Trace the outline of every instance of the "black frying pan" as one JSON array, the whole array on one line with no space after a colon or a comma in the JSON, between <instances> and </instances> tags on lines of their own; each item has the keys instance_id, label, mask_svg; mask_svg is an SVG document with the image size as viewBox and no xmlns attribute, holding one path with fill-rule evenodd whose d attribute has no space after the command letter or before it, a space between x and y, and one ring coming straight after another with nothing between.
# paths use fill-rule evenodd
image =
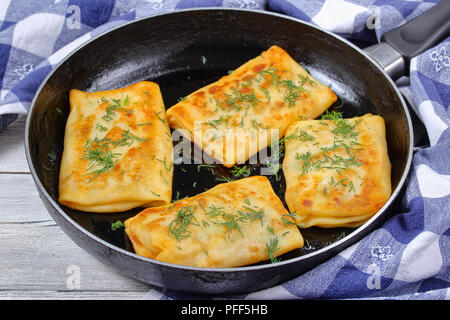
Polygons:
<instances>
[{"instance_id":1,"label":"black frying pan","mask_svg":"<svg viewBox=\"0 0 450 320\"><path fill-rule=\"evenodd\" d=\"M275 285L299 275L319 264L362 238L384 221L393 211L394 203L406 181L412 158L413 137L410 116L401 95L385 71L367 54L348 42L332 34L301 21L273 13L228 9L209 8L175 12L134 21L110 31L85 44L70 55L49 74L37 92L27 118L25 140L26 153L31 172L43 201L54 220L78 245L106 264L112 265L125 274L151 284L177 290L217 294L253 291ZM160 86L166 107L172 106L178 99L213 81L275 44L283 48L321 82L328 84L343 102L341 110L345 117L359 116L369 112L383 116L386 122L389 154L392 164L392 197L378 213L361 227L354 229L330 229L310 228L301 231L309 245L281 256L281 262L273 264L269 262L245 267L212 269L181 266L148 259L135 254L122 228L113 231L110 223L136 215L141 209L111 214L84 213L64 207L57 202L59 165L63 147L64 128L69 111L68 92L73 88L88 91L113 89L143 80L156 81ZM219 165L214 168L205 168L194 165L176 165L174 173L174 199L201 193L219 183L221 178L229 176L229 170ZM270 177L274 190L284 200L284 181L281 175ZM252 174L259 174L259 169L256 164L252 169Z\"/></svg>"}]
</instances>

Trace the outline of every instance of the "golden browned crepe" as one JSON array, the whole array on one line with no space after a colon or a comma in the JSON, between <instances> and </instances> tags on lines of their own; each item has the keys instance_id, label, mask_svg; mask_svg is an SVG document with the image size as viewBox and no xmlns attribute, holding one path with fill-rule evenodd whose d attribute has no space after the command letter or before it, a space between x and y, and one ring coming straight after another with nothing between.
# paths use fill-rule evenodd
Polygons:
<instances>
[{"instance_id":1,"label":"golden browned crepe","mask_svg":"<svg viewBox=\"0 0 450 320\"><path fill-rule=\"evenodd\" d=\"M279 199L275 194L268 179L262 176L256 176L221 184L201 194L165 206L150 208L125 221L125 230L137 254L146 257L175 264L199 267L234 267L247 265L270 259L273 263L279 255L303 246L303 238Z\"/></svg>"},{"instance_id":2,"label":"golden browned crepe","mask_svg":"<svg viewBox=\"0 0 450 320\"><path fill-rule=\"evenodd\" d=\"M167 118L172 129L180 129L182 134L202 148L204 152L225 166L230 167L237 163L243 163L253 155L270 145L273 140L282 138L288 125L294 121L301 119L314 119L325 111L337 98L330 88L320 83L307 72L282 49L276 45L272 47L216 82L202 88L189 95L172 107L167 110Z\"/></svg>"},{"instance_id":3,"label":"golden browned crepe","mask_svg":"<svg viewBox=\"0 0 450 320\"><path fill-rule=\"evenodd\" d=\"M72 89L70 93L70 112L66 126L59 181L59 202L74 209L91 212L116 212L142 206L146 207L168 204L171 200L173 166L172 161L172 143L159 86L155 83L143 81L120 89L89 93Z\"/></svg>"},{"instance_id":4,"label":"golden browned crepe","mask_svg":"<svg viewBox=\"0 0 450 320\"><path fill-rule=\"evenodd\" d=\"M285 158L282 166L286 182L286 188L285 199L290 211L296 213L296 222L304 228L312 226L327 227L355 227L362 224L376 213L385 203L391 195L391 166L388 156L385 134L385 124L382 117L368 114L363 116L350 119L331 118L327 120L316 120L300 121L292 124L287 130L285 144Z\"/></svg>"}]
</instances>

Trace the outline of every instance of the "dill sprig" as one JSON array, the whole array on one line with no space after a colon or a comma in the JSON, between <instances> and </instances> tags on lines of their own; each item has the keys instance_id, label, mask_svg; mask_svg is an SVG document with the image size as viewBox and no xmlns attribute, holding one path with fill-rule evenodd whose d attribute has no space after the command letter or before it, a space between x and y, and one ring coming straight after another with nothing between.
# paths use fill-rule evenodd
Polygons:
<instances>
[{"instance_id":1,"label":"dill sprig","mask_svg":"<svg viewBox=\"0 0 450 320\"><path fill-rule=\"evenodd\" d=\"M163 160L159 159L155 159L159 162L162 163L166 171L170 171L173 167L173 162L172 162L168 164L167 161L166 157L165 156Z\"/></svg>"},{"instance_id":2,"label":"dill sprig","mask_svg":"<svg viewBox=\"0 0 450 320\"><path fill-rule=\"evenodd\" d=\"M164 111L160 111L158 112L154 112L156 117L163 123L166 124L168 124L167 120L159 116L159 114L163 112Z\"/></svg>"},{"instance_id":3,"label":"dill sprig","mask_svg":"<svg viewBox=\"0 0 450 320\"><path fill-rule=\"evenodd\" d=\"M268 126L264 127L263 128L263 124L259 122L254 119L252 119L251 122L252 127L256 129L258 132L261 129L267 130L268 128Z\"/></svg>"},{"instance_id":4,"label":"dill sprig","mask_svg":"<svg viewBox=\"0 0 450 320\"><path fill-rule=\"evenodd\" d=\"M50 151L52 152L48 153L48 157L50 161L52 161L56 160L56 156L57 157L55 152L54 151Z\"/></svg>"},{"instance_id":5,"label":"dill sprig","mask_svg":"<svg viewBox=\"0 0 450 320\"><path fill-rule=\"evenodd\" d=\"M244 236L242 232L239 224L239 220L237 220L235 215L231 214L223 213L222 216L223 220L215 221L212 223L223 226L228 237L230 239L231 235L235 230L239 232L243 238Z\"/></svg>"},{"instance_id":6,"label":"dill sprig","mask_svg":"<svg viewBox=\"0 0 450 320\"><path fill-rule=\"evenodd\" d=\"M140 137L137 136L130 132L130 130L125 130L122 134L122 138L119 140L115 141L111 141L111 143L115 146L131 146L134 141L141 142L147 141L149 140L148 138Z\"/></svg>"},{"instance_id":7,"label":"dill sprig","mask_svg":"<svg viewBox=\"0 0 450 320\"><path fill-rule=\"evenodd\" d=\"M108 105L108 106L106 109L105 113L102 117L102 119L108 122L113 120L113 118L116 114L116 111L120 111L122 109L121 102L119 99L110 99L113 103ZM106 102L108 101L103 98L102 97L102 101Z\"/></svg>"},{"instance_id":8,"label":"dill sprig","mask_svg":"<svg viewBox=\"0 0 450 320\"><path fill-rule=\"evenodd\" d=\"M233 181L233 178L229 177L227 177L222 175L220 176L215 178L215 181L224 182L229 182Z\"/></svg>"},{"instance_id":9,"label":"dill sprig","mask_svg":"<svg viewBox=\"0 0 450 320\"><path fill-rule=\"evenodd\" d=\"M301 176L313 170L327 169L331 169L335 170L339 173L344 170L348 169L349 167L354 166L358 167L363 164L356 158L357 153L362 149L357 149L350 153L348 157L344 157L340 155L336 154L327 154L326 151L322 151L322 159L317 156L313 156L310 151L308 151L302 154L296 154L295 159L303 161L302 167L302 171Z\"/></svg>"},{"instance_id":10,"label":"dill sprig","mask_svg":"<svg viewBox=\"0 0 450 320\"><path fill-rule=\"evenodd\" d=\"M205 209L205 214L210 217L212 218L216 218L217 217L225 214L224 208L222 207L217 207L213 204L208 207L209 211L206 211Z\"/></svg>"},{"instance_id":11,"label":"dill sprig","mask_svg":"<svg viewBox=\"0 0 450 320\"><path fill-rule=\"evenodd\" d=\"M266 228L267 231L272 234L275 235L274 229L269 225L267 225Z\"/></svg>"},{"instance_id":12,"label":"dill sprig","mask_svg":"<svg viewBox=\"0 0 450 320\"><path fill-rule=\"evenodd\" d=\"M241 207L245 210L238 210L239 217L238 220L243 222L248 221L252 222L259 219L261 223L261 225L263 225L264 211L264 209L260 209L256 207L252 208L248 206L243 206Z\"/></svg>"},{"instance_id":13,"label":"dill sprig","mask_svg":"<svg viewBox=\"0 0 450 320\"><path fill-rule=\"evenodd\" d=\"M346 119L343 118L341 112L333 111L329 113L327 109L326 113L321 116L321 120L329 120L333 121L336 127L331 132L336 136L340 136L344 138L354 138L358 136L358 132L354 130L358 124L363 120L359 119L353 124Z\"/></svg>"},{"instance_id":14,"label":"dill sprig","mask_svg":"<svg viewBox=\"0 0 450 320\"><path fill-rule=\"evenodd\" d=\"M289 107L295 106L295 105L297 101L304 92L308 91L301 86L303 85L299 85L295 84L292 80L283 80L283 83L286 88L285 94L283 100L284 102L288 104Z\"/></svg>"},{"instance_id":15,"label":"dill sprig","mask_svg":"<svg viewBox=\"0 0 450 320\"><path fill-rule=\"evenodd\" d=\"M98 129L100 131L107 131L108 129L107 127L103 126L99 123L96 124L96 129Z\"/></svg>"},{"instance_id":16,"label":"dill sprig","mask_svg":"<svg viewBox=\"0 0 450 320\"><path fill-rule=\"evenodd\" d=\"M251 106L253 106L257 103L261 101L256 97L254 92L244 94L244 93L239 90L240 83L235 87L231 88L231 93L225 93L225 99L221 101L216 100L216 104L223 109L233 109L237 111L241 111L243 103L246 103Z\"/></svg>"},{"instance_id":17,"label":"dill sprig","mask_svg":"<svg viewBox=\"0 0 450 320\"><path fill-rule=\"evenodd\" d=\"M296 213L295 211L289 214L283 215L282 214L281 219L285 226L292 225L298 225L296 221Z\"/></svg>"},{"instance_id":18,"label":"dill sprig","mask_svg":"<svg viewBox=\"0 0 450 320\"><path fill-rule=\"evenodd\" d=\"M266 167L271 170L273 175L275 175L275 178L277 181L279 176L278 173L282 167L281 163L277 162L267 161L266 163Z\"/></svg>"},{"instance_id":19,"label":"dill sprig","mask_svg":"<svg viewBox=\"0 0 450 320\"><path fill-rule=\"evenodd\" d=\"M208 125L216 129L218 129L218 126L223 123L228 123L228 118L225 118L222 116L221 115L219 119L211 120L205 123Z\"/></svg>"},{"instance_id":20,"label":"dill sprig","mask_svg":"<svg viewBox=\"0 0 450 320\"><path fill-rule=\"evenodd\" d=\"M298 131L299 128L296 128L295 132L287 136L283 137L280 141L286 142L285 141L285 140L294 139L302 141L311 141L315 140L315 137L311 135L307 132L303 130Z\"/></svg>"},{"instance_id":21,"label":"dill sprig","mask_svg":"<svg viewBox=\"0 0 450 320\"><path fill-rule=\"evenodd\" d=\"M269 84L277 87L280 85L281 81L280 77L276 74L277 70L273 65L269 65L266 69L260 71L256 73L255 80L260 83L261 79L261 78L267 81L267 77L268 78L270 79Z\"/></svg>"}]
</instances>

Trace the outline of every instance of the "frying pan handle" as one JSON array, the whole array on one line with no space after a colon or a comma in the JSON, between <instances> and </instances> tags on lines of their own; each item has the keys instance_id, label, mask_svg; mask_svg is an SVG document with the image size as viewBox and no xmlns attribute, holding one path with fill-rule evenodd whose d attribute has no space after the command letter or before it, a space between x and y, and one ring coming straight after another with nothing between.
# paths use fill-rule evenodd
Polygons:
<instances>
[{"instance_id":1,"label":"frying pan handle","mask_svg":"<svg viewBox=\"0 0 450 320\"><path fill-rule=\"evenodd\" d=\"M443 0L437 4L420 16L384 34L381 38L381 43L367 48L366 51L379 62L382 66L394 80L409 72L409 68L410 60L414 57L429 49L450 35L450 0Z\"/></svg>"},{"instance_id":2,"label":"frying pan handle","mask_svg":"<svg viewBox=\"0 0 450 320\"><path fill-rule=\"evenodd\" d=\"M422 15L401 26L386 33L382 36L381 40L386 42L403 56L407 63L414 57L429 49L450 35L450 0L442 0L442 1L427 11Z\"/></svg>"}]
</instances>

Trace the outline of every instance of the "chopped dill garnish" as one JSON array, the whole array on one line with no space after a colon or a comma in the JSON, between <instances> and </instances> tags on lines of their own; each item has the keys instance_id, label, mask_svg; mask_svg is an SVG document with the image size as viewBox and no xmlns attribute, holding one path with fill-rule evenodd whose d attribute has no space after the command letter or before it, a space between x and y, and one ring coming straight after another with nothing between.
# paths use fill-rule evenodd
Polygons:
<instances>
[{"instance_id":1,"label":"chopped dill garnish","mask_svg":"<svg viewBox=\"0 0 450 320\"><path fill-rule=\"evenodd\" d=\"M211 120L207 122L206 123L206 124L211 126L216 129L218 129L218 125L222 124L223 123L228 123L228 119L223 117L221 115L219 119Z\"/></svg>"},{"instance_id":2,"label":"chopped dill garnish","mask_svg":"<svg viewBox=\"0 0 450 320\"><path fill-rule=\"evenodd\" d=\"M267 161L266 163L266 167L271 170L274 175L275 175L275 179L278 180L278 173L282 167L282 165L278 162L274 163L270 161Z\"/></svg>"},{"instance_id":3,"label":"chopped dill garnish","mask_svg":"<svg viewBox=\"0 0 450 320\"><path fill-rule=\"evenodd\" d=\"M204 214L208 215L210 217L215 218L221 215L224 215L225 213L225 212L223 207L217 207L213 204L209 206L208 209L211 209ZM202 206L203 210L207 211L203 208Z\"/></svg>"},{"instance_id":4,"label":"chopped dill garnish","mask_svg":"<svg viewBox=\"0 0 450 320\"><path fill-rule=\"evenodd\" d=\"M160 117L159 114L164 111L160 111L158 112L154 112L156 116L159 120L165 124L168 124L167 120Z\"/></svg>"},{"instance_id":5,"label":"chopped dill garnish","mask_svg":"<svg viewBox=\"0 0 450 320\"><path fill-rule=\"evenodd\" d=\"M321 115L321 120L331 120L335 121L339 119L342 119L342 112L338 112L333 110L334 111L329 112L327 109L325 112L326 113Z\"/></svg>"},{"instance_id":6,"label":"chopped dill garnish","mask_svg":"<svg viewBox=\"0 0 450 320\"><path fill-rule=\"evenodd\" d=\"M345 187L348 185L344 183L349 179L345 178L344 178L342 179L335 183L337 184L333 185L336 187L337 186L340 184L341 184Z\"/></svg>"},{"instance_id":7,"label":"chopped dill garnish","mask_svg":"<svg viewBox=\"0 0 450 320\"><path fill-rule=\"evenodd\" d=\"M271 99L269 93L267 89L261 86L260 87L264 94L267 100L267 102L269 102L270 104Z\"/></svg>"},{"instance_id":8,"label":"chopped dill garnish","mask_svg":"<svg viewBox=\"0 0 450 320\"><path fill-rule=\"evenodd\" d=\"M107 127L103 126L99 123L96 124L96 129L98 129L100 131L107 131L108 129Z\"/></svg>"},{"instance_id":9,"label":"chopped dill garnish","mask_svg":"<svg viewBox=\"0 0 450 320\"><path fill-rule=\"evenodd\" d=\"M211 164L210 164L201 164L197 165L197 171L200 172L200 170L202 167L209 168L212 172L213 170L216 166ZM213 171L212 173L214 173Z\"/></svg>"},{"instance_id":10,"label":"chopped dill garnish","mask_svg":"<svg viewBox=\"0 0 450 320\"><path fill-rule=\"evenodd\" d=\"M309 151L308 151L303 154L299 154L297 153L295 157L298 160L302 160L303 162L302 171L302 175L306 174L307 173L312 169L312 165L313 161L311 152Z\"/></svg>"},{"instance_id":11,"label":"chopped dill garnish","mask_svg":"<svg viewBox=\"0 0 450 320\"><path fill-rule=\"evenodd\" d=\"M268 231L269 232L274 235L275 235L274 229L269 225L267 225L266 228Z\"/></svg>"},{"instance_id":12,"label":"chopped dill garnish","mask_svg":"<svg viewBox=\"0 0 450 320\"><path fill-rule=\"evenodd\" d=\"M331 131L336 136L340 136L344 138L354 138L358 136L358 132L354 130L356 127L362 120L360 119L353 124L352 124L346 119L342 119L342 113L336 111L328 112L328 110L321 116L321 120L329 120L333 121L336 126L337 127Z\"/></svg>"},{"instance_id":13,"label":"chopped dill garnish","mask_svg":"<svg viewBox=\"0 0 450 320\"><path fill-rule=\"evenodd\" d=\"M105 113L102 117L102 119L108 122L113 120L113 118L116 114L116 111L120 111L122 108L120 100L116 99L112 99L110 100L114 103L108 105L108 106L106 109ZM104 101L102 97L102 101Z\"/></svg>"},{"instance_id":14,"label":"chopped dill garnish","mask_svg":"<svg viewBox=\"0 0 450 320\"><path fill-rule=\"evenodd\" d=\"M356 154L362 149L357 149L355 150L350 148L344 144L336 144L336 140L334 146L326 148L321 148L322 152L321 157L317 155L313 157L310 151L308 151L302 154L296 154L295 159L303 161L302 167L302 171L301 176L309 172L314 169L316 170L325 169L331 169L335 170L339 173L343 170L347 169L352 166L356 166L357 167L363 164L356 159ZM348 155L348 157L344 157L340 155L336 154L327 154L327 152L335 150L342 147L345 148Z\"/></svg>"},{"instance_id":15,"label":"chopped dill garnish","mask_svg":"<svg viewBox=\"0 0 450 320\"><path fill-rule=\"evenodd\" d=\"M54 151L53 151L49 153L48 152L48 156L49 160L53 161L56 160L56 155Z\"/></svg>"},{"instance_id":16,"label":"chopped dill garnish","mask_svg":"<svg viewBox=\"0 0 450 320\"><path fill-rule=\"evenodd\" d=\"M274 256L275 252L279 250L278 243L278 238L277 237L270 239L268 243L266 243L266 252L272 264L280 261L279 259L278 259Z\"/></svg>"},{"instance_id":17,"label":"chopped dill garnish","mask_svg":"<svg viewBox=\"0 0 450 320\"><path fill-rule=\"evenodd\" d=\"M157 159L156 159L157 161L162 163L163 164L165 169L167 170L165 171L169 171L171 170L173 166L173 162L169 164L167 164L167 160L165 156L164 159L165 160Z\"/></svg>"},{"instance_id":18,"label":"chopped dill garnish","mask_svg":"<svg viewBox=\"0 0 450 320\"><path fill-rule=\"evenodd\" d=\"M205 123L210 126L211 126L216 129L218 129L217 125L213 121L209 121Z\"/></svg>"},{"instance_id":19,"label":"chopped dill garnish","mask_svg":"<svg viewBox=\"0 0 450 320\"><path fill-rule=\"evenodd\" d=\"M260 123L254 119L252 119L251 122L252 127L259 131L259 129L266 129L264 130L268 129L268 126L264 127L263 127L262 123Z\"/></svg>"},{"instance_id":20,"label":"chopped dill garnish","mask_svg":"<svg viewBox=\"0 0 450 320\"><path fill-rule=\"evenodd\" d=\"M315 139L314 137L310 135L305 131L301 130L299 136L297 137L296 138L302 141L311 141Z\"/></svg>"},{"instance_id":21,"label":"chopped dill garnish","mask_svg":"<svg viewBox=\"0 0 450 320\"><path fill-rule=\"evenodd\" d=\"M114 232L115 231L120 228L124 227L124 223L123 225L122 221L118 220L115 222L111 223L111 228Z\"/></svg>"},{"instance_id":22,"label":"chopped dill garnish","mask_svg":"<svg viewBox=\"0 0 450 320\"><path fill-rule=\"evenodd\" d=\"M348 191L349 192L354 191L352 192L356 192L356 191L354 187L354 185L352 181L350 181L349 185L350 187Z\"/></svg>"},{"instance_id":23,"label":"chopped dill garnish","mask_svg":"<svg viewBox=\"0 0 450 320\"><path fill-rule=\"evenodd\" d=\"M221 176L220 177L216 177L215 180L215 181L224 182L229 182L233 181L233 179L229 177Z\"/></svg>"},{"instance_id":24,"label":"chopped dill garnish","mask_svg":"<svg viewBox=\"0 0 450 320\"><path fill-rule=\"evenodd\" d=\"M115 146L131 146L134 141L141 142L147 141L149 140L148 138L140 137L137 136L130 132L130 130L125 130L122 134L122 139L115 141L109 141Z\"/></svg>"},{"instance_id":25,"label":"chopped dill garnish","mask_svg":"<svg viewBox=\"0 0 450 320\"><path fill-rule=\"evenodd\" d=\"M207 221L203 220L202 219L202 223L205 228L209 226L209 223Z\"/></svg>"},{"instance_id":26,"label":"chopped dill garnish","mask_svg":"<svg viewBox=\"0 0 450 320\"><path fill-rule=\"evenodd\" d=\"M186 229L191 224L199 227L199 224L195 218L194 213L195 207L193 210L191 206L186 206L182 207L178 210L176 218L169 224L168 230L169 236L172 235L176 240L178 242L191 236L192 232Z\"/></svg>"},{"instance_id":27,"label":"chopped dill garnish","mask_svg":"<svg viewBox=\"0 0 450 320\"><path fill-rule=\"evenodd\" d=\"M283 99L286 104L287 102L290 107L295 105L297 101L304 92L307 92L307 90L303 88L301 84L300 85L296 85L292 80L283 80L283 84L285 85L286 89L286 91Z\"/></svg>"},{"instance_id":28,"label":"chopped dill garnish","mask_svg":"<svg viewBox=\"0 0 450 320\"><path fill-rule=\"evenodd\" d=\"M248 165L244 165L241 167L234 165L236 166L233 166L230 172L234 178L247 177L251 174L251 171L249 167L246 166Z\"/></svg>"},{"instance_id":29,"label":"chopped dill garnish","mask_svg":"<svg viewBox=\"0 0 450 320\"><path fill-rule=\"evenodd\" d=\"M245 221L250 220L248 221L252 222L259 219L261 223L263 226L264 209L260 209L256 207L255 206L256 209L247 206L243 206L241 207L245 210L238 210L239 217L238 220L241 221Z\"/></svg>"},{"instance_id":30,"label":"chopped dill garnish","mask_svg":"<svg viewBox=\"0 0 450 320\"><path fill-rule=\"evenodd\" d=\"M127 94L123 102L124 106L128 106L129 104L129 97Z\"/></svg>"},{"instance_id":31,"label":"chopped dill garnish","mask_svg":"<svg viewBox=\"0 0 450 320\"><path fill-rule=\"evenodd\" d=\"M286 215L282 215L281 219L284 224L284 225L288 226L289 225L297 225L296 220L296 213L294 212L291 213Z\"/></svg>"},{"instance_id":32,"label":"chopped dill garnish","mask_svg":"<svg viewBox=\"0 0 450 320\"><path fill-rule=\"evenodd\" d=\"M234 230L239 231L239 232L243 238L244 237L242 233L241 228L238 222L240 221L236 220L236 216L231 214L223 214L222 217L224 220L216 222L212 222L221 226L225 227L226 231L225 231L228 236L229 239Z\"/></svg>"},{"instance_id":33,"label":"chopped dill garnish","mask_svg":"<svg viewBox=\"0 0 450 320\"><path fill-rule=\"evenodd\" d=\"M118 160L114 160L121 154L117 153L114 153L110 150L109 145L110 140L105 138L100 140L96 138L92 141L88 140L84 146L85 153L81 159L89 160L88 171L95 166L100 166L100 169L93 170L87 173L87 175L92 175L92 178L88 182L88 183L102 173L106 172L112 168Z\"/></svg>"},{"instance_id":34,"label":"chopped dill garnish","mask_svg":"<svg viewBox=\"0 0 450 320\"><path fill-rule=\"evenodd\" d=\"M342 231L337 237L336 241L343 239L346 235L346 232L344 231Z\"/></svg>"},{"instance_id":35,"label":"chopped dill garnish","mask_svg":"<svg viewBox=\"0 0 450 320\"><path fill-rule=\"evenodd\" d=\"M160 194L156 193L153 191L151 191L152 194L158 197L160 197Z\"/></svg>"},{"instance_id":36,"label":"chopped dill garnish","mask_svg":"<svg viewBox=\"0 0 450 320\"><path fill-rule=\"evenodd\" d=\"M265 69L261 71L259 71L255 77L255 80L260 83L261 79L267 80L266 76L270 78L269 85L273 85L277 87L278 87L281 82L280 78L276 73L277 71L278 70L271 65Z\"/></svg>"}]
</instances>

